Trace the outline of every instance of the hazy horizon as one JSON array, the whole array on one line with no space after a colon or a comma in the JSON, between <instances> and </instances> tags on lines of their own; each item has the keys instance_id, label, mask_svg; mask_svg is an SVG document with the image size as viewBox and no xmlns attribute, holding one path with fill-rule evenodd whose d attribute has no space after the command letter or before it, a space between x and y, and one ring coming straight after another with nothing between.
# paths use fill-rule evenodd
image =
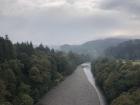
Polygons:
<instances>
[{"instance_id":1,"label":"hazy horizon","mask_svg":"<svg viewBox=\"0 0 140 105\"><path fill-rule=\"evenodd\" d=\"M139 38L140 32L139 28L140 26L140 11L139 13L140 5L140 0L106 0L50 0L35 0L37 1L31 0L0 0L0 35L8 34L10 39L14 42L31 41L37 45L41 43L48 45L52 45L75 44L81 44L88 41L107 38L112 37L125 37L129 36L134 37L136 34Z\"/></svg>"},{"instance_id":2,"label":"hazy horizon","mask_svg":"<svg viewBox=\"0 0 140 105\"><path fill-rule=\"evenodd\" d=\"M30 43L31 41L34 46L39 46L40 44L44 44L42 45L47 46L51 48L56 48L56 49L62 46L67 45L75 45L73 46L77 45L81 45L91 41L103 40L110 39L126 39L130 40L133 39L131 40L136 39L140 39L140 36L139 35L131 36L126 36L128 35L123 36L117 35L119 36L109 37L101 38L86 40L85 41L78 43L66 43L58 45L56 44L46 44L41 42L41 41L38 43L34 43L33 41L29 40L20 41L16 40L16 41L11 40L11 38L9 36L8 34L9 39L14 43L20 43L25 42L29 42ZM5 35L1 35L1 37L5 37L6 33Z\"/></svg>"}]
</instances>

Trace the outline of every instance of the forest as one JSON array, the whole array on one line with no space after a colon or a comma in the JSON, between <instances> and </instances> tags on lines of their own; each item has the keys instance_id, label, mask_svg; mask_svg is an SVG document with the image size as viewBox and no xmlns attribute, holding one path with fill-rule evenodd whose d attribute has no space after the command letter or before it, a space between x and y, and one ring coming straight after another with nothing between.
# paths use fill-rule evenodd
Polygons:
<instances>
[{"instance_id":1,"label":"forest","mask_svg":"<svg viewBox=\"0 0 140 105\"><path fill-rule=\"evenodd\" d=\"M94 77L95 75L97 85L99 86L104 94L108 104L111 105L140 105L140 60L139 62L140 56L140 40L138 39L136 40L132 40L126 41L117 45L118 46L111 47L107 49L106 50L106 57L104 58L100 58L92 62L92 70Z\"/></svg>"},{"instance_id":2,"label":"forest","mask_svg":"<svg viewBox=\"0 0 140 105\"><path fill-rule=\"evenodd\" d=\"M97 85L99 86L105 95L106 98L108 103L111 105L140 105L140 65L134 65L132 62L128 61L125 62L120 60L111 59L105 58L106 59L102 59L98 60L92 64L92 69L93 73L96 78Z\"/></svg>"},{"instance_id":3,"label":"forest","mask_svg":"<svg viewBox=\"0 0 140 105\"><path fill-rule=\"evenodd\" d=\"M30 42L26 42L13 44L9 39L7 35L4 37L0 37L0 105L32 105L36 103L39 99L51 89L64 79L65 77L69 75L75 70L76 66L84 61L86 57L72 53L72 52L66 53L68 54L59 51L55 51L41 44L37 47L33 47L35 46Z\"/></svg>"},{"instance_id":4,"label":"forest","mask_svg":"<svg viewBox=\"0 0 140 105\"><path fill-rule=\"evenodd\" d=\"M0 105L32 105L36 104L39 100L41 98L54 87L62 81L68 76L73 73L77 66L78 65L89 60L88 56L76 54L72 52L65 53L60 51L56 51L42 44L36 47L30 42L14 43L9 39L7 35L4 37L0 37ZM95 75L96 82L99 87L102 91L105 96L108 105L140 105L140 63L139 58L140 60L140 55L139 50L140 40L131 40L119 44L115 47L111 47L105 50L106 56L105 58L94 59L92 63L92 70L94 77Z\"/></svg>"},{"instance_id":5,"label":"forest","mask_svg":"<svg viewBox=\"0 0 140 105\"><path fill-rule=\"evenodd\" d=\"M140 39L137 39L133 40L125 41L121 43L116 46L111 47L105 50L105 55L111 57L109 56L116 58L116 59L120 59L135 60L140 60Z\"/></svg>"},{"instance_id":6,"label":"forest","mask_svg":"<svg viewBox=\"0 0 140 105\"><path fill-rule=\"evenodd\" d=\"M102 91L105 96L106 100L108 105L140 105L140 63L136 63L130 60L122 60L111 58L102 58L97 60L93 62L92 63L92 71L96 79L96 82L99 87Z\"/></svg>"}]
</instances>

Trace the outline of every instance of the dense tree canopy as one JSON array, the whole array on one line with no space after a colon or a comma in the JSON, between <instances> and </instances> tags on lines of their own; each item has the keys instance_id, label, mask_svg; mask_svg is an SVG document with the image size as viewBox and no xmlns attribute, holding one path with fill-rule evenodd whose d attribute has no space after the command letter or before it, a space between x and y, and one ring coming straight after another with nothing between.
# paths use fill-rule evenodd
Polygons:
<instances>
[{"instance_id":1,"label":"dense tree canopy","mask_svg":"<svg viewBox=\"0 0 140 105\"><path fill-rule=\"evenodd\" d=\"M138 40L132 40L124 42L114 47L108 48L105 52L107 56L111 56L116 58L123 59L135 60L139 60L140 58L140 39L136 39Z\"/></svg>"},{"instance_id":2,"label":"dense tree canopy","mask_svg":"<svg viewBox=\"0 0 140 105\"><path fill-rule=\"evenodd\" d=\"M12 43L7 36L5 38L1 37L0 38L0 105L32 105L38 101L40 97L41 97L50 90L53 86L57 85L60 81L62 81L64 77L72 73L78 64L82 63L85 60L80 55L72 54L74 53L65 54L65 53L52 50L47 47L44 47L42 44L34 49L33 44L28 42L24 43L18 43L13 45Z\"/></svg>"},{"instance_id":3,"label":"dense tree canopy","mask_svg":"<svg viewBox=\"0 0 140 105\"><path fill-rule=\"evenodd\" d=\"M103 91L106 97L108 102L112 105L139 105L140 103L140 69L140 65L134 65L132 62L132 61L109 59L105 58L107 59L98 59L97 61L93 62L92 67L93 74L95 75L96 79L96 81L99 86Z\"/></svg>"}]
</instances>

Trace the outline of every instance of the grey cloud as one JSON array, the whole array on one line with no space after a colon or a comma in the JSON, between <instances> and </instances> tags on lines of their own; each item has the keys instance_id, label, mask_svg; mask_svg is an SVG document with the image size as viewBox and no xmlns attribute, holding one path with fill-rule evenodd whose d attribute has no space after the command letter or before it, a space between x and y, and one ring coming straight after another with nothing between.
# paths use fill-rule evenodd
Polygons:
<instances>
[{"instance_id":1,"label":"grey cloud","mask_svg":"<svg viewBox=\"0 0 140 105\"><path fill-rule=\"evenodd\" d=\"M140 22L138 21L132 20L127 17L127 15L122 15L127 12L128 15L130 8L130 12L134 14L139 13L139 11L137 10L139 6L134 6L136 7L131 10L131 8L136 4L132 4L135 3L138 5L136 2L133 2L137 0L129 1L131 0L105 0L101 2L100 7L94 7L91 13L87 15L88 10L84 11L83 12L81 8L73 7L72 5L76 0L67 0L67 4L61 6L51 7L46 7L38 8L34 7L28 8L27 9L25 5L20 4L21 7L19 7L17 0L12 0L13 2L10 0L0 0L0 9L1 13L6 14L8 15L4 15L0 14L0 33L4 33L9 34L9 36L14 42L19 41L25 41L27 40L32 41L37 44L43 42L41 43L48 44L55 44L76 43L80 43L89 40L107 37L108 36L114 36L110 33L125 31L128 33L130 31L139 33L139 29L135 27L139 27L140 26ZM123 10L123 14L122 12L118 13L111 10L115 10L119 11ZM9 12L11 9L14 14L10 12ZM18 9L22 7L22 10ZM21 11L21 14L17 14L20 13ZM3 9L2 7L3 4ZM33 9L30 8L35 8ZM29 10L29 15L28 13Z\"/></svg>"},{"instance_id":2,"label":"grey cloud","mask_svg":"<svg viewBox=\"0 0 140 105\"><path fill-rule=\"evenodd\" d=\"M129 14L130 15L138 16L139 18L140 14L140 10L139 12L140 8L140 0L106 0L102 2L101 1L100 8L105 9L110 9L117 10L121 12L123 11L125 14L125 12Z\"/></svg>"},{"instance_id":3,"label":"grey cloud","mask_svg":"<svg viewBox=\"0 0 140 105\"><path fill-rule=\"evenodd\" d=\"M121 19L117 19L119 18L115 16L113 17L103 14L103 13L99 15L93 15L88 17L70 18L69 18L65 16L62 18L57 19L57 17L53 17L52 19L52 15L44 14L46 13L41 13L41 14L31 16L24 18L26 17L4 17L0 19L0 23L4 24L2 25L0 25L0 30L8 33L13 40L20 40L18 41L25 40L32 40L36 43L42 42L46 44L55 44L55 43L59 44L79 42L86 40L90 40L101 36L99 34L102 34L108 32L108 31L112 31L117 28L121 27L123 23L122 23ZM103 37L106 35L104 34L102 37Z\"/></svg>"}]
</instances>

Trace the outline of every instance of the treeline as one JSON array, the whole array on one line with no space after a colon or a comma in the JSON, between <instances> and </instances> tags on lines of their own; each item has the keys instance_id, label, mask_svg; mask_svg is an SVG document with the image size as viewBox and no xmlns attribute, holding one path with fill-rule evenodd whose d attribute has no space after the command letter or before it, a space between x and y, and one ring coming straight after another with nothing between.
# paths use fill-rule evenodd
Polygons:
<instances>
[{"instance_id":1,"label":"treeline","mask_svg":"<svg viewBox=\"0 0 140 105\"><path fill-rule=\"evenodd\" d=\"M93 62L92 65L92 70L94 75L96 79L97 84L101 89L105 95L106 98L109 105L140 105L140 65L135 65L130 61L119 60L104 58L106 59L98 59L98 60Z\"/></svg>"},{"instance_id":2,"label":"treeline","mask_svg":"<svg viewBox=\"0 0 140 105\"><path fill-rule=\"evenodd\" d=\"M140 58L140 39L135 39L137 40L130 40L122 43L114 47L108 48L105 52L107 56L111 56L118 59L124 59L135 60L139 60Z\"/></svg>"},{"instance_id":3,"label":"treeline","mask_svg":"<svg viewBox=\"0 0 140 105\"><path fill-rule=\"evenodd\" d=\"M72 73L78 64L82 63L85 59L87 57L85 57L71 53L66 54L62 52L55 51L52 49L47 48L49 47L44 47L43 45L37 46L39 47L34 48L32 43L27 42L25 43L20 43L14 44L9 40L8 36L4 37L6 38L0 37L0 105L32 105L34 104L46 93L54 86L58 84L59 82L63 80L64 77Z\"/></svg>"}]
</instances>

